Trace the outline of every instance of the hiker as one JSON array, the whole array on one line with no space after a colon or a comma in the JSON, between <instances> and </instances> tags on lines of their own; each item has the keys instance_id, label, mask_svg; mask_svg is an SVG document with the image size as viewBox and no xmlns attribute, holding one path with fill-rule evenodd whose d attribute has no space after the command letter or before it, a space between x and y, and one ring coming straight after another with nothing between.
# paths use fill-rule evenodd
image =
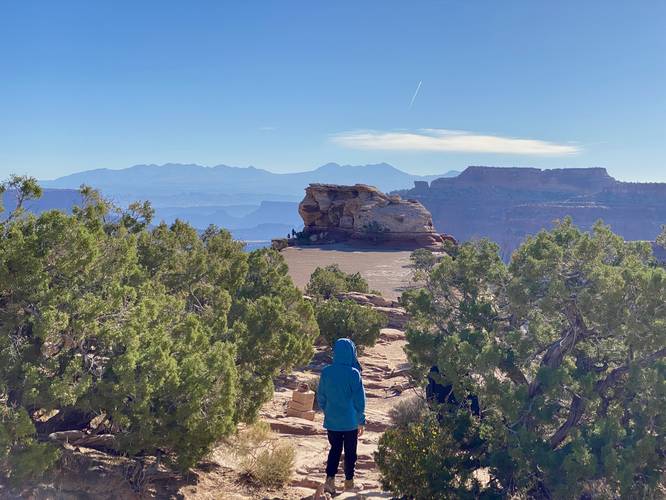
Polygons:
<instances>
[{"instance_id":1,"label":"hiker","mask_svg":"<svg viewBox=\"0 0 666 500\"><path fill-rule=\"evenodd\" d=\"M460 406L453 392L453 388L452 384L441 383L436 380L442 379L440 372L437 366L431 366L428 376L428 383L426 387L426 399L432 404L440 405L447 404L450 412L455 407ZM478 398L475 394L470 394L467 399L472 414L478 417L480 416L480 408Z\"/></svg>"},{"instance_id":2,"label":"hiker","mask_svg":"<svg viewBox=\"0 0 666 500\"><path fill-rule=\"evenodd\" d=\"M328 440L331 446L328 455L326 471L325 491L335 495L335 477L337 473L342 452L344 448L344 469L345 477L344 490L354 489L354 470L357 457L357 439L363 434L365 425L365 393L354 343L350 339L342 338L336 341L333 348L333 363L324 368L321 374L317 396L319 406L325 414L324 426L327 430Z\"/></svg>"}]
</instances>

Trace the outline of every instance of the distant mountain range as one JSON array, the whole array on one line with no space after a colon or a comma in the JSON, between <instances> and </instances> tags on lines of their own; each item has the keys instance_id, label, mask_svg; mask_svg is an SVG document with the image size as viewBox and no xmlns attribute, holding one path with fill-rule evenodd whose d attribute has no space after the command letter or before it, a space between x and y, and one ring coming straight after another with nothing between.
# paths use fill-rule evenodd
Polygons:
<instances>
[{"instance_id":1,"label":"distant mountain range","mask_svg":"<svg viewBox=\"0 0 666 500\"><path fill-rule=\"evenodd\" d=\"M441 175L421 176L409 174L385 163L370 165L354 166L329 163L311 171L279 174L252 167L241 168L223 165L208 167L192 164L138 165L120 170L102 169L84 171L39 183L47 189L41 204L61 204L52 208L68 207L66 199L56 200L53 193L60 191L70 193L84 184L100 190L104 196L122 206L137 200L150 200L156 210L155 222L163 221L170 223L177 219L185 220L201 230L212 224L229 229L236 238L248 241L267 241L273 237L284 236L293 228L301 230L302 222L297 210L298 204L303 197L305 187L311 183L355 184L360 183L373 185L384 191L409 188L419 181L429 182L437 178L454 176L459 173L452 170Z\"/></svg>"},{"instance_id":2,"label":"distant mountain range","mask_svg":"<svg viewBox=\"0 0 666 500\"><path fill-rule=\"evenodd\" d=\"M209 167L191 164L139 165L119 170L101 169L84 171L55 179L40 182L42 186L52 188L78 188L82 183L97 188L120 204L124 204L139 199L148 199L156 206L198 206L209 205L258 204L263 201L300 201L308 184L316 182L323 183L348 184L362 183L373 185L384 191L410 188L415 181L431 181L437 178L455 176L459 172L451 171L438 175L420 176L407 173L385 163L372 165L354 166L330 163L310 171L280 174L253 167L232 167L224 165Z\"/></svg>"}]
</instances>

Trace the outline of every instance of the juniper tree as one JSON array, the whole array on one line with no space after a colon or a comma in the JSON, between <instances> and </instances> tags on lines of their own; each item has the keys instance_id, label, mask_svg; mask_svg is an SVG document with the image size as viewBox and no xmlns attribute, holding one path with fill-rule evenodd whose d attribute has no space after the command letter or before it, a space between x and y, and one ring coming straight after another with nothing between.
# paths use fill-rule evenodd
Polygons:
<instances>
[{"instance_id":1,"label":"juniper tree","mask_svg":"<svg viewBox=\"0 0 666 500\"><path fill-rule=\"evenodd\" d=\"M57 459L57 450L43 442L50 432L84 428L97 416L116 438L115 451L126 454L162 453L182 470L197 462L221 437L232 432L238 422L254 420L260 406L272 395L272 379L282 370L309 360L318 331L312 308L289 279L283 258L270 249L245 254L242 243L233 240L227 231L211 227L201 235L184 222L150 227L152 210L148 204L133 204L128 211L117 210L89 188L82 191L86 202L69 215L54 210L35 216L20 211L12 213L0 227L0 473L17 480L45 469ZM23 200L40 193L32 179L12 178L11 186Z\"/></svg>"},{"instance_id":2,"label":"juniper tree","mask_svg":"<svg viewBox=\"0 0 666 500\"><path fill-rule=\"evenodd\" d=\"M386 326L387 320L383 314L368 307L357 304L349 300L330 299L316 304L316 316L321 336L329 346L333 346L336 341L341 338L349 338L359 347L374 346L380 335L381 329Z\"/></svg>"},{"instance_id":3,"label":"juniper tree","mask_svg":"<svg viewBox=\"0 0 666 500\"><path fill-rule=\"evenodd\" d=\"M355 292L366 293L370 292L368 283L358 272L352 274L343 272L337 264L334 264L323 267L317 267L311 276L306 288L305 292L317 300L325 300L334 297L338 294L345 292Z\"/></svg>"},{"instance_id":4,"label":"juniper tree","mask_svg":"<svg viewBox=\"0 0 666 500\"><path fill-rule=\"evenodd\" d=\"M465 498L521 495L536 498L574 498L594 489L610 495L655 497L664 480L666 443L666 270L654 264L648 243L625 241L599 222L590 233L581 232L567 219L552 230L526 239L506 266L499 257L497 245L484 241L461 245L455 259L446 256L431 272L424 287L403 296L414 319L408 329L408 356L421 378L433 364L439 368L442 383L451 383L460 407L439 410L407 430L388 431L381 439L377 457L385 486L395 493L422 498ZM466 402L470 394L478 395L482 412L481 419L471 414ZM489 473L489 479L481 482L478 469Z\"/></svg>"}]
</instances>

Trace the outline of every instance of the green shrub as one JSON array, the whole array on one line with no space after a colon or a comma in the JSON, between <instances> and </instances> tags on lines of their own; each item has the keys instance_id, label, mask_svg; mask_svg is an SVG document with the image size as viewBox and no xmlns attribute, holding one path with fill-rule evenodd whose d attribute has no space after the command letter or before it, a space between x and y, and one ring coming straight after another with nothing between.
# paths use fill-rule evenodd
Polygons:
<instances>
[{"instance_id":1,"label":"green shrub","mask_svg":"<svg viewBox=\"0 0 666 500\"><path fill-rule=\"evenodd\" d=\"M317 267L311 276L308 284L305 290L306 294L318 300L323 299L329 299L343 292L355 292L368 293L369 289L367 281L358 273L349 274L342 271L336 263L325 267Z\"/></svg>"},{"instance_id":2,"label":"green shrub","mask_svg":"<svg viewBox=\"0 0 666 500\"><path fill-rule=\"evenodd\" d=\"M319 328L320 334L327 344L332 346L338 338L350 338L358 347L367 346L373 346L379 337L381 328L385 326L387 322L386 318L380 313L370 308L362 306L348 300L343 301L332 299L327 301L318 303L316 307L316 317Z\"/></svg>"},{"instance_id":3,"label":"green shrub","mask_svg":"<svg viewBox=\"0 0 666 500\"><path fill-rule=\"evenodd\" d=\"M466 499L485 498L501 498L492 487L483 488L474 475L474 471L479 465L473 461L473 452L461 448L461 443L471 444L478 439L478 425L466 414L459 418L448 415L444 417L446 424L450 421L456 432L451 432L448 425L440 425L435 415L429 415L412 425L389 429L381 436L375 456L375 460L381 472L380 478L383 488L397 496L422 500Z\"/></svg>"},{"instance_id":4,"label":"green shrub","mask_svg":"<svg viewBox=\"0 0 666 500\"><path fill-rule=\"evenodd\" d=\"M441 422L426 420L405 430L388 431L382 440L377 461L388 489L394 493L429 498L492 496L538 498L577 498L589 491L604 489L617 498L658 498L663 491L666 471L666 314L666 269L654 266L649 243L627 242L599 222L588 234L566 220L528 239L516 251L508 265L499 257L497 245L484 241L460 245L455 259L446 257L431 271L422 289L409 295L405 303L413 318L407 330L407 352L415 372L425 375L434 364L453 389L458 402L477 395L483 418L472 417L466 408L440 415ZM479 484L468 481L473 470L487 469L491 480L478 491Z\"/></svg>"},{"instance_id":5,"label":"green shrub","mask_svg":"<svg viewBox=\"0 0 666 500\"><path fill-rule=\"evenodd\" d=\"M90 189L83 189L85 203L69 215L54 210L35 217L19 210L0 223L0 436L0 474L21 478L44 469L56 457L44 443L49 431L83 429L94 416L104 413L117 435L118 452L131 456L161 451L182 470L198 462L220 438L232 432L238 422L253 422L261 405L272 396L274 377L281 371L310 360L318 330L312 307L288 277L286 264L279 253L267 248L249 253L226 231L211 227L202 234L183 222L149 227L152 211L147 204L133 204L127 212L115 208ZM16 178L11 186L31 197L36 194L32 180ZM57 409L59 426L31 418L36 412L50 413Z\"/></svg>"},{"instance_id":6,"label":"green shrub","mask_svg":"<svg viewBox=\"0 0 666 500\"><path fill-rule=\"evenodd\" d=\"M18 484L31 477L39 476L46 470L53 465L60 455L60 451L53 445L49 443L40 443L35 440L36 435L34 425L25 409L21 408L14 409L7 406L5 401L0 401L0 474L8 478L12 484Z\"/></svg>"}]
</instances>

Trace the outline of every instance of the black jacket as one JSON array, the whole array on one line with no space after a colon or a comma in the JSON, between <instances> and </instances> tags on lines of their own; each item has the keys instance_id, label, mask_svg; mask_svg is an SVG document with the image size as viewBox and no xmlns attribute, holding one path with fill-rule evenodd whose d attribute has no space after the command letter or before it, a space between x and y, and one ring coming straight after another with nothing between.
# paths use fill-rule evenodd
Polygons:
<instances>
[{"instance_id":1,"label":"black jacket","mask_svg":"<svg viewBox=\"0 0 666 500\"><path fill-rule=\"evenodd\" d=\"M452 384L446 384L438 383L435 379L436 375L440 373L437 366L432 366L428 375L428 383L426 387L426 399L432 404L436 404L441 405L446 404L450 405L450 412L456 407L460 406L453 392L453 388ZM477 395L469 395L467 399L472 413L477 416L480 416L480 409Z\"/></svg>"}]
</instances>

